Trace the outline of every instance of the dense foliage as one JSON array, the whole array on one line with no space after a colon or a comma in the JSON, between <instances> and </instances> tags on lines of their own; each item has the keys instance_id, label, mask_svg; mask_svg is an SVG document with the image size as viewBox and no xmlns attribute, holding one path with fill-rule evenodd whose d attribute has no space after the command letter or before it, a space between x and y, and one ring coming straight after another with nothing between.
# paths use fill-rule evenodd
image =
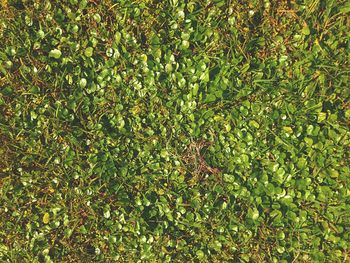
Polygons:
<instances>
[{"instance_id":1,"label":"dense foliage","mask_svg":"<svg viewBox=\"0 0 350 263\"><path fill-rule=\"evenodd\" d=\"M349 20L350 4L345 0L252 0L248 1L200 0L137 0L133 1L71 0L0 0L0 262L221 262L347 262L350 257L350 185Z\"/></svg>"}]
</instances>

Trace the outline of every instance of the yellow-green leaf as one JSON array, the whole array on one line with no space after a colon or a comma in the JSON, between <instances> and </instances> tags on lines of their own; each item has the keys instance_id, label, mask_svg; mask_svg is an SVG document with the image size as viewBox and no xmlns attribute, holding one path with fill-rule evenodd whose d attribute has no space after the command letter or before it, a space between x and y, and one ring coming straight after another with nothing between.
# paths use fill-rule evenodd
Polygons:
<instances>
[{"instance_id":1,"label":"yellow-green leaf","mask_svg":"<svg viewBox=\"0 0 350 263\"><path fill-rule=\"evenodd\" d=\"M290 127L287 126L283 127L283 128L286 133L292 134L293 133L293 129Z\"/></svg>"},{"instance_id":2,"label":"yellow-green leaf","mask_svg":"<svg viewBox=\"0 0 350 263\"><path fill-rule=\"evenodd\" d=\"M310 35L310 30L308 25L306 24L308 23L304 23L302 30L302 33L305 35Z\"/></svg>"},{"instance_id":3,"label":"yellow-green leaf","mask_svg":"<svg viewBox=\"0 0 350 263\"><path fill-rule=\"evenodd\" d=\"M255 128L258 129L260 128L260 126L258 122L254 120L250 120L249 123L250 126Z\"/></svg>"},{"instance_id":4,"label":"yellow-green leaf","mask_svg":"<svg viewBox=\"0 0 350 263\"><path fill-rule=\"evenodd\" d=\"M50 219L50 217L49 213L45 213L42 220L44 224L48 224Z\"/></svg>"}]
</instances>

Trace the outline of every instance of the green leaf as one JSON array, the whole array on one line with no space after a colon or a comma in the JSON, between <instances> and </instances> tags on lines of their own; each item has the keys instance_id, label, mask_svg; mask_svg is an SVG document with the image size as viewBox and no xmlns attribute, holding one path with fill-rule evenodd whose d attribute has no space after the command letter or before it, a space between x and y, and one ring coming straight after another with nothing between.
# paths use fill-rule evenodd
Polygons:
<instances>
[{"instance_id":1,"label":"green leaf","mask_svg":"<svg viewBox=\"0 0 350 263\"><path fill-rule=\"evenodd\" d=\"M54 59L58 59L60 58L62 54L60 50L58 49L54 49L49 52L49 57L56 58Z\"/></svg>"},{"instance_id":2,"label":"green leaf","mask_svg":"<svg viewBox=\"0 0 350 263\"><path fill-rule=\"evenodd\" d=\"M304 140L307 144L308 146L312 146L314 142L312 138L306 137L305 136Z\"/></svg>"},{"instance_id":3,"label":"green leaf","mask_svg":"<svg viewBox=\"0 0 350 263\"><path fill-rule=\"evenodd\" d=\"M248 211L248 218L249 218L255 221L256 220L259 218L259 213L258 209L255 208L251 209L253 208L249 208Z\"/></svg>"},{"instance_id":4,"label":"green leaf","mask_svg":"<svg viewBox=\"0 0 350 263\"><path fill-rule=\"evenodd\" d=\"M308 24L304 22L303 28L302 29L302 33L305 35L310 35L310 30L308 25L306 25Z\"/></svg>"},{"instance_id":5,"label":"green leaf","mask_svg":"<svg viewBox=\"0 0 350 263\"><path fill-rule=\"evenodd\" d=\"M285 233L283 231L279 231L277 234L277 238L280 240L284 240L285 238Z\"/></svg>"},{"instance_id":6,"label":"green leaf","mask_svg":"<svg viewBox=\"0 0 350 263\"><path fill-rule=\"evenodd\" d=\"M198 258L199 259L203 259L205 255L203 251L202 250L198 250L197 249L196 254Z\"/></svg>"},{"instance_id":7,"label":"green leaf","mask_svg":"<svg viewBox=\"0 0 350 263\"><path fill-rule=\"evenodd\" d=\"M94 49L92 47L88 47L86 48L84 53L86 57L91 57L93 54Z\"/></svg>"},{"instance_id":8,"label":"green leaf","mask_svg":"<svg viewBox=\"0 0 350 263\"><path fill-rule=\"evenodd\" d=\"M220 241L216 240L213 242L213 247L216 251L220 251L222 247L222 245Z\"/></svg>"},{"instance_id":9,"label":"green leaf","mask_svg":"<svg viewBox=\"0 0 350 263\"><path fill-rule=\"evenodd\" d=\"M214 102L216 99L215 95L211 94L208 94L206 97L205 102L211 103L209 102Z\"/></svg>"},{"instance_id":10,"label":"green leaf","mask_svg":"<svg viewBox=\"0 0 350 263\"><path fill-rule=\"evenodd\" d=\"M286 133L291 134L293 133L293 129L290 127L283 127L283 129Z\"/></svg>"},{"instance_id":11,"label":"green leaf","mask_svg":"<svg viewBox=\"0 0 350 263\"><path fill-rule=\"evenodd\" d=\"M87 80L84 78L82 78L79 83L80 87L82 88L86 87L87 83Z\"/></svg>"},{"instance_id":12,"label":"green leaf","mask_svg":"<svg viewBox=\"0 0 350 263\"><path fill-rule=\"evenodd\" d=\"M42 220L44 224L48 224L50 220L50 216L49 213L45 213L43 216Z\"/></svg>"},{"instance_id":13,"label":"green leaf","mask_svg":"<svg viewBox=\"0 0 350 263\"><path fill-rule=\"evenodd\" d=\"M259 123L254 120L250 120L249 123L250 126L256 128L254 129L259 129L260 127Z\"/></svg>"},{"instance_id":14,"label":"green leaf","mask_svg":"<svg viewBox=\"0 0 350 263\"><path fill-rule=\"evenodd\" d=\"M9 86L6 87L1 90L1 93L5 96L9 96L13 94L13 88L12 88Z\"/></svg>"},{"instance_id":15,"label":"green leaf","mask_svg":"<svg viewBox=\"0 0 350 263\"><path fill-rule=\"evenodd\" d=\"M319 112L318 115L318 123L319 123L323 122L326 118L327 117L327 113L323 112Z\"/></svg>"},{"instance_id":16,"label":"green leaf","mask_svg":"<svg viewBox=\"0 0 350 263\"><path fill-rule=\"evenodd\" d=\"M121 33L120 32L116 32L114 36L114 40L116 44L119 44L121 39Z\"/></svg>"}]
</instances>

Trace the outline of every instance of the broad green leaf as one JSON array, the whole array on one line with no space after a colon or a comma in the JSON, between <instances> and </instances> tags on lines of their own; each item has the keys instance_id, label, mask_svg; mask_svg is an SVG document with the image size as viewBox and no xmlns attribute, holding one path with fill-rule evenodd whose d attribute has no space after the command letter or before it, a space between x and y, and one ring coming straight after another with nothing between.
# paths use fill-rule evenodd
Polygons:
<instances>
[{"instance_id":1,"label":"broad green leaf","mask_svg":"<svg viewBox=\"0 0 350 263\"><path fill-rule=\"evenodd\" d=\"M92 47L88 47L86 48L84 53L86 57L91 57L93 54L94 49Z\"/></svg>"},{"instance_id":2,"label":"broad green leaf","mask_svg":"<svg viewBox=\"0 0 350 263\"><path fill-rule=\"evenodd\" d=\"M56 58L54 59L58 59L60 58L62 54L60 50L58 49L54 49L49 52L49 57Z\"/></svg>"},{"instance_id":3,"label":"broad green leaf","mask_svg":"<svg viewBox=\"0 0 350 263\"><path fill-rule=\"evenodd\" d=\"M259 217L259 213L258 209L255 208L251 209L253 208L249 208L248 211L248 217L252 219L253 220L257 220Z\"/></svg>"}]
</instances>

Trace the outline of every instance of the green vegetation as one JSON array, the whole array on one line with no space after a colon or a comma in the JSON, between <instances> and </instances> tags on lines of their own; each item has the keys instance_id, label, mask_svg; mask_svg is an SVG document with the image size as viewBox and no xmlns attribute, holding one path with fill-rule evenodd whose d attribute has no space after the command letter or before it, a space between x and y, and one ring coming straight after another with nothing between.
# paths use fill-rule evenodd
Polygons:
<instances>
[{"instance_id":1,"label":"green vegetation","mask_svg":"<svg viewBox=\"0 0 350 263\"><path fill-rule=\"evenodd\" d=\"M86 0L0 0L0 262L348 262L350 257L350 159L349 16L350 6L347 0L252 0L248 1L200 0L122 0L118 1Z\"/></svg>"}]
</instances>

